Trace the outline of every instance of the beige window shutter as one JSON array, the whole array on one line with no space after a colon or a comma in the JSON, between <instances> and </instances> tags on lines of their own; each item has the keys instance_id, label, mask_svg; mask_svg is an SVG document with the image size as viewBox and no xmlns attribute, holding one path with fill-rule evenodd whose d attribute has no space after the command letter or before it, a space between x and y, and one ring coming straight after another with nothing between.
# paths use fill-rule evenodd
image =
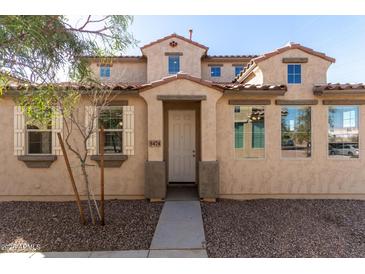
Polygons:
<instances>
[{"instance_id":1,"label":"beige window shutter","mask_svg":"<svg viewBox=\"0 0 365 274\"><path fill-rule=\"evenodd\" d=\"M14 155L24 155L25 153L25 117L20 106L14 106Z\"/></svg>"},{"instance_id":2,"label":"beige window shutter","mask_svg":"<svg viewBox=\"0 0 365 274\"><path fill-rule=\"evenodd\" d=\"M93 129L93 131L88 140L87 141L87 146L88 154L91 155L96 155L97 153L97 144L96 140L97 124L97 110L95 106L86 106L85 109L85 123L86 133L89 132L91 125ZM92 122L90 121L93 120Z\"/></svg>"},{"instance_id":3,"label":"beige window shutter","mask_svg":"<svg viewBox=\"0 0 365 274\"><path fill-rule=\"evenodd\" d=\"M57 107L55 107L51 110L53 111L52 126L52 154L55 155L62 155L62 151L57 134L57 133L61 133L62 138L63 136L63 118L61 113Z\"/></svg>"},{"instance_id":4,"label":"beige window shutter","mask_svg":"<svg viewBox=\"0 0 365 274\"><path fill-rule=\"evenodd\" d=\"M128 155L134 155L134 106L123 106L123 139L122 137L123 145L123 154Z\"/></svg>"}]
</instances>

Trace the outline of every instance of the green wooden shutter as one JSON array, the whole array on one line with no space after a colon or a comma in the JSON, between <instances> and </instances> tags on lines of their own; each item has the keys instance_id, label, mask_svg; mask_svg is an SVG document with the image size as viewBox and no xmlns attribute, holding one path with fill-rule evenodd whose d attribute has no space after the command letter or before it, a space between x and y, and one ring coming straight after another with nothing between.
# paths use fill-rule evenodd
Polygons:
<instances>
[{"instance_id":1,"label":"green wooden shutter","mask_svg":"<svg viewBox=\"0 0 365 274\"><path fill-rule=\"evenodd\" d=\"M243 148L244 140L244 123L242 122L235 122L235 148Z\"/></svg>"},{"instance_id":2,"label":"green wooden shutter","mask_svg":"<svg viewBox=\"0 0 365 274\"><path fill-rule=\"evenodd\" d=\"M261 122L256 122L252 123L252 147L255 148L264 148L264 123L263 121Z\"/></svg>"}]
</instances>

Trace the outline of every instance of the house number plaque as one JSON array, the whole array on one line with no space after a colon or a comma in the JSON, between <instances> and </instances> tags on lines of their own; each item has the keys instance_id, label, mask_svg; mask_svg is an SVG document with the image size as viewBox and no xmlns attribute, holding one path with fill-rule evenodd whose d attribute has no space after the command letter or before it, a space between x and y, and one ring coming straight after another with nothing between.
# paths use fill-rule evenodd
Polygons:
<instances>
[{"instance_id":1,"label":"house number plaque","mask_svg":"<svg viewBox=\"0 0 365 274\"><path fill-rule=\"evenodd\" d=\"M149 146L152 147L160 147L161 145L161 140L149 140Z\"/></svg>"}]
</instances>

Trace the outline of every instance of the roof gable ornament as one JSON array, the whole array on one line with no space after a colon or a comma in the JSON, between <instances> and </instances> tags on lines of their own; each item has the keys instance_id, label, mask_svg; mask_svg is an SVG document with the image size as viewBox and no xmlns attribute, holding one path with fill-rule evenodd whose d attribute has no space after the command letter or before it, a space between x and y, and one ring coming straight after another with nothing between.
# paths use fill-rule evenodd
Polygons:
<instances>
[{"instance_id":1,"label":"roof gable ornament","mask_svg":"<svg viewBox=\"0 0 365 274\"><path fill-rule=\"evenodd\" d=\"M188 43L200 48L204 50L206 55L207 50L208 52L208 47L205 46L197 42L191 40L175 33L172 34L157 40L145 45L140 48L142 51L143 53L143 50L149 47L167 40L173 38L171 39L177 40L181 40Z\"/></svg>"},{"instance_id":2,"label":"roof gable ornament","mask_svg":"<svg viewBox=\"0 0 365 274\"><path fill-rule=\"evenodd\" d=\"M177 42L173 40L173 41L170 42L169 45L174 48L175 47L179 44Z\"/></svg>"}]
</instances>

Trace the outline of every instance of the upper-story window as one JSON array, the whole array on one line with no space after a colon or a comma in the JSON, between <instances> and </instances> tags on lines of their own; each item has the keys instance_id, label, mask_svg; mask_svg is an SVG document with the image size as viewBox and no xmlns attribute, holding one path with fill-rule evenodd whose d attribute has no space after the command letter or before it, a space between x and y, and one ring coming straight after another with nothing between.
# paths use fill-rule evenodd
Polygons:
<instances>
[{"instance_id":1,"label":"upper-story window","mask_svg":"<svg viewBox=\"0 0 365 274\"><path fill-rule=\"evenodd\" d=\"M243 69L243 66L236 66L234 67L235 71L235 76L238 76Z\"/></svg>"},{"instance_id":2,"label":"upper-story window","mask_svg":"<svg viewBox=\"0 0 365 274\"><path fill-rule=\"evenodd\" d=\"M178 55L169 55L168 58L168 73L171 74L177 74L180 70L180 56Z\"/></svg>"},{"instance_id":3,"label":"upper-story window","mask_svg":"<svg viewBox=\"0 0 365 274\"><path fill-rule=\"evenodd\" d=\"M220 77L221 75L221 67L217 66L212 66L211 69L211 77Z\"/></svg>"},{"instance_id":4,"label":"upper-story window","mask_svg":"<svg viewBox=\"0 0 365 274\"><path fill-rule=\"evenodd\" d=\"M110 75L111 69L110 65L100 65L100 77L103 78L110 78Z\"/></svg>"},{"instance_id":5,"label":"upper-story window","mask_svg":"<svg viewBox=\"0 0 365 274\"><path fill-rule=\"evenodd\" d=\"M299 64L288 64L287 70L288 74L288 84L300 84L301 82L301 65Z\"/></svg>"}]
</instances>

